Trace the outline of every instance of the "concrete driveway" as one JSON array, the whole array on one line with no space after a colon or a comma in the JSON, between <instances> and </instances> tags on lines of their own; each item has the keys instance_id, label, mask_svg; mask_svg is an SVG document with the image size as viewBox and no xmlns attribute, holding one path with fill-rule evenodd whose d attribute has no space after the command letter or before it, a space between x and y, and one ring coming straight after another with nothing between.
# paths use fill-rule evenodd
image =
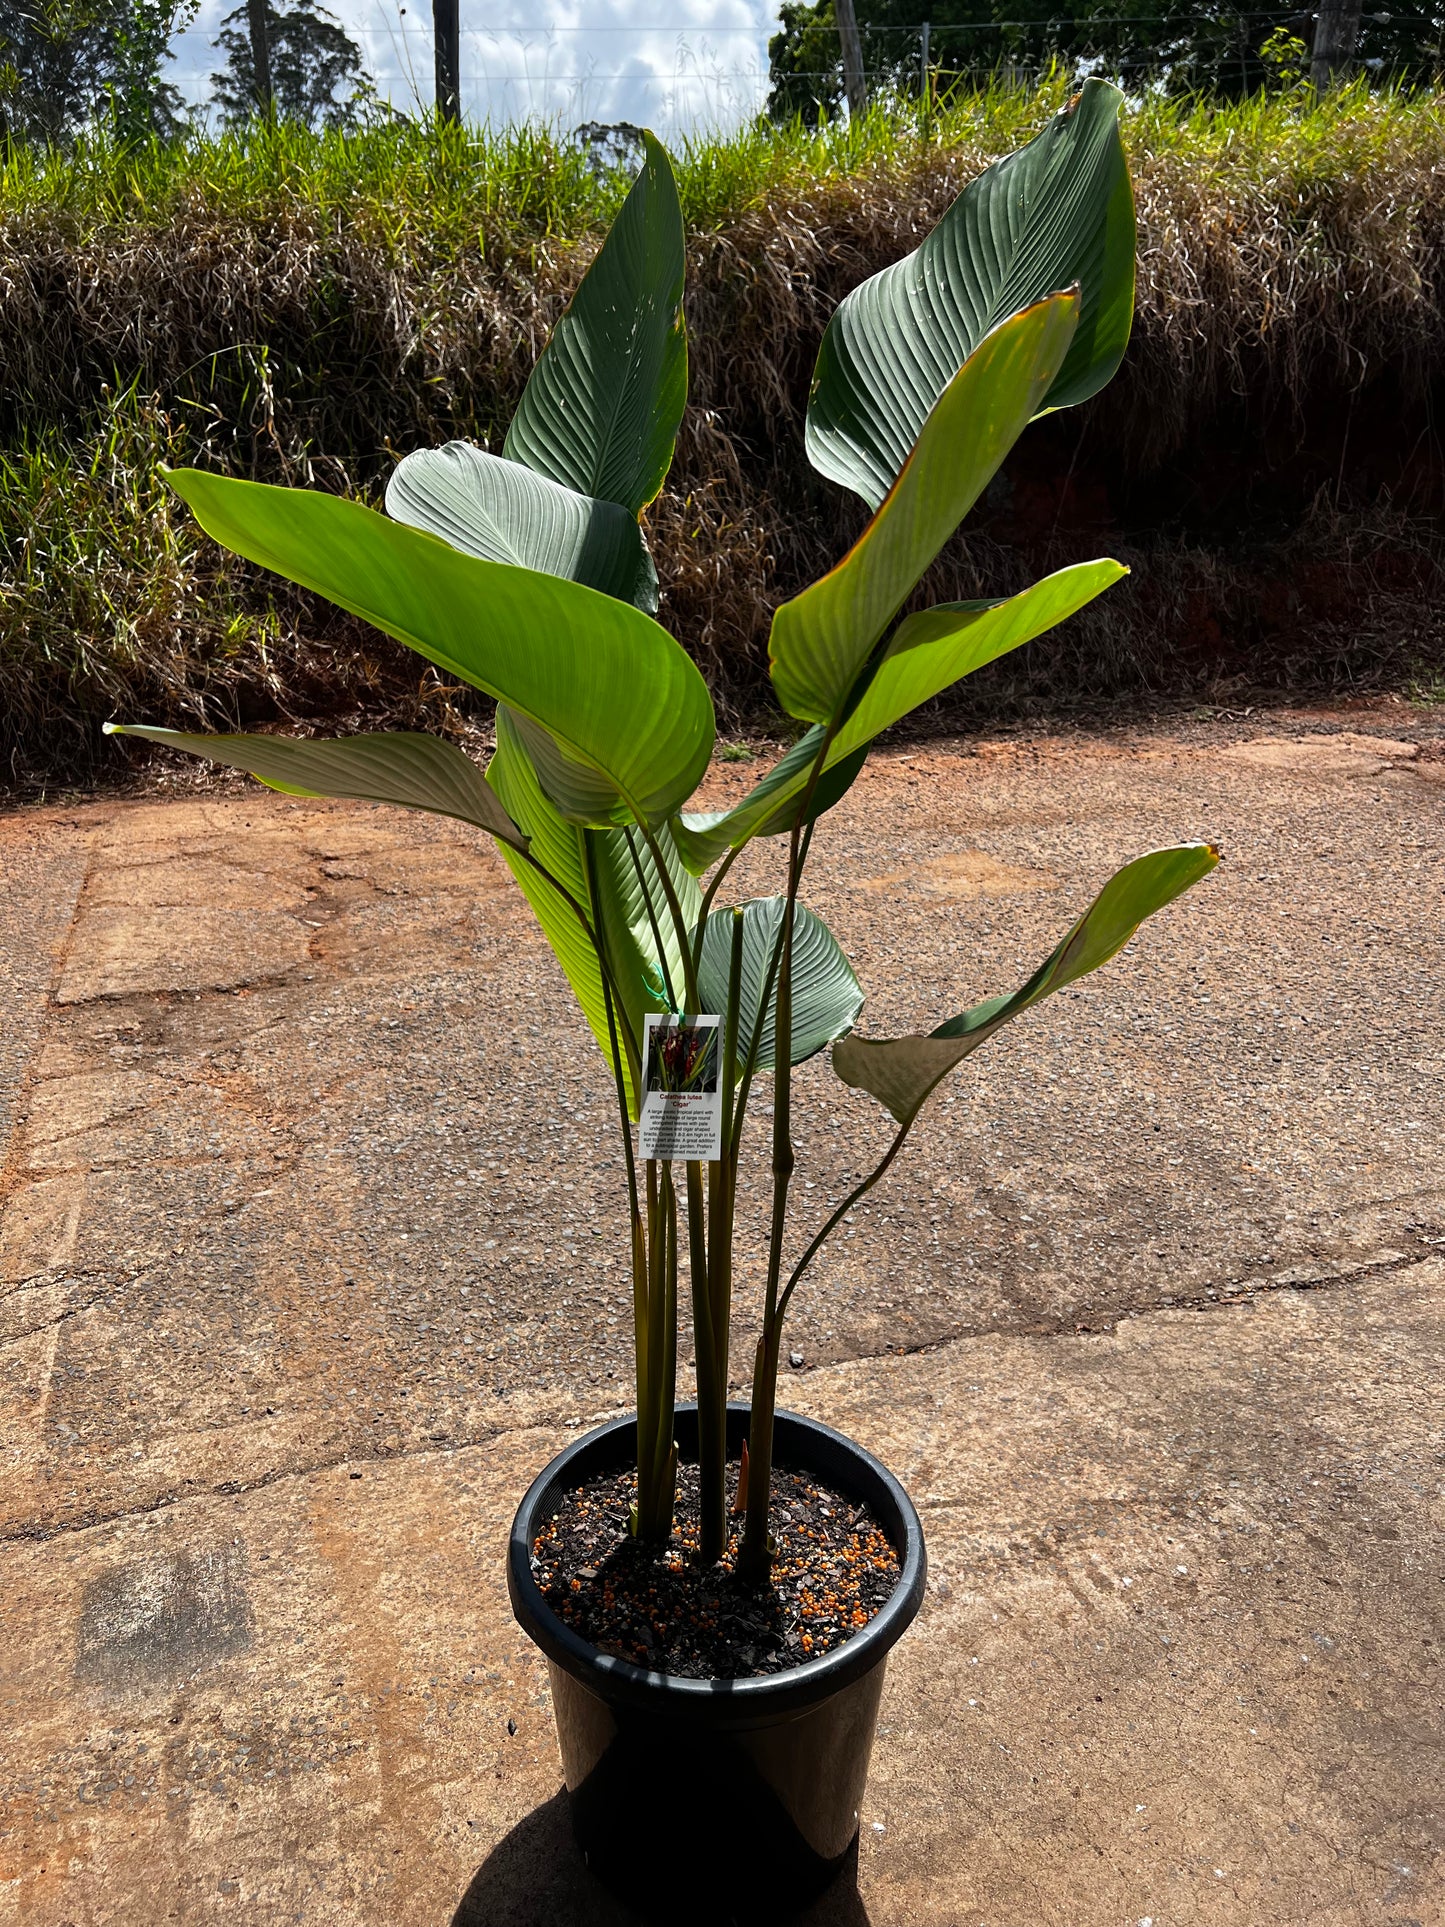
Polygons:
<instances>
[{"instance_id":1,"label":"concrete driveway","mask_svg":"<svg viewBox=\"0 0 1445 1927\"><path fill-rule=\"evenodd\" d=\"M933 1569L927 1606L892 1662L857 1875L815 1910L814 1927L1171 1927L1445 1921L1441 1366L1445 1363L1445 752L1428 715L1397 706L1365 718L1293 714L1151 736L950 742L880 754L823 829L808 898L842 938L869 993L864 1031L923 1028L1027 976L1113 867L1156 843L1208 835L1227 860L1104 972L1025 1018L954 1079L895 1172L798 1296L785 1402L848 1429L903 1476L923 1511ZM295 803L252 789L21 812L0 819L0 1095L7 1136L0 1256L0 1922L303 1922L309 1927L623 1927L570 1852L543 1667L509 1620L501 1551L516 1498L573 1427L629 1403L629 1315L610 1089L547 952L495 854L461 826L387 811ZM802 1072L801 1232L885 1141L884 1119L817 1060ZM737 1366L749 1355L762 1223L755 1192L743 1237ZM720 796L756 774L733 763L713 773Z\"/></svg>"}]
</instances>

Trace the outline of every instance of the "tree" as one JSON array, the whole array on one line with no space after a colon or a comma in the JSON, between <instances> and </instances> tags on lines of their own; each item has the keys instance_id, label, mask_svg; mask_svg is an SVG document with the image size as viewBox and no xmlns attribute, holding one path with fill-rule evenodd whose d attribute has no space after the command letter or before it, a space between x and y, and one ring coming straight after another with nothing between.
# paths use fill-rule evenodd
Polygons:
<instances>
[{"instance_id":1,"label":"tree","mask_svg":"<svg viewBox=\"0 0 1445 1927\"><path fill-rule=\"evenodd\" d=\"M265 5L265 44L269 59L269 103L278 117L312 128L347 126L354 122L358 101L368 93L361 51L326 9L310 0L298 0L288 9ZM226 63L212 87L226 124L239 126L267 108L266 75L258 75L252 42L250 6L243 3L225 17L215 45L226 52Z\"/></svg>"},{"instance_id":2,"label":"tree","mask_svg":"<svg viewBox=\"0 0 1445 1927\"><path fill-rule=\"evenodd\" d=\"M581 124L573 130L572 139L581 150L593 174L600 180L620 169L634 175L646 157L646 139L644 129L636 124L624 121L613 123L590 121Z\"/></svg>"},{"instance_id":3,"label":"tree","mask_svg":"<svg viewBox=\"0 0 1445 1927\"><path fill-rule=\"evenodd\" d=\"M129 0L118 9L112 32L110 72L108 82L111 117L117 138L130 144L157 135L167 139L180 132L186 121L186 104L178 89L160 78L173 35L194 18L200 0L163 0Z\"/></svg>"},{"instance_id":4,"label":"tree","mask_svg":"<svg viewBox=\"0 0 1445 1927\"><path fill-rule=\"evenodd\" d=\"M1238 95L1277 80L1279 68L1262 51L1280 31L1310 41L1314 12L1284 5L1267 14L1214 0L1198 5L1182 0L1158 0L1146 9L1135 0L1098 0L1062 16L1049 0L864 0L859 21L865 70L872 85L918 91L923 16L930 21L930 66L940 83L983 78L1000 71L1027 78L1056 60L1118 78L1129 86L1156 79L1172 91ZM783 0L779 30L770 43L770 111L777 116L838 111L845 93L834 0ZM1369 72L1420 82L1437 72L1445 12L1440 0L1428 0L1418 11L1370 13L1360 24L1356 61ZM1327 0L1320 10L1320 32L1327 16L1358 8L1357 0Z\"/></svg>"},{"instance_id":5,"label":"tree","mask_svg":"<svg viewBox=\"0 0 1445 1927\"><path fill-rule=\"evenodd\" d=\"M124 140L173 135L183 123L184 104L178 91L161 77L173 35L195 12L195 0L59 0L14 0L0 14L0 135L19 141L61 143L84 127L112 117L118 135Z\"/></svg>"}]
</instances>

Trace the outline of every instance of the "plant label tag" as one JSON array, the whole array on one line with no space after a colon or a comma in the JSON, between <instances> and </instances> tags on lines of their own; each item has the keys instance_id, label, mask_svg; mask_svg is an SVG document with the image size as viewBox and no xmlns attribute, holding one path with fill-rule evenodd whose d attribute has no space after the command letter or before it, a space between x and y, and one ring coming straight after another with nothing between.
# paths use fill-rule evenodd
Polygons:
<instances>
[{"instance_id":1,"label":"plant label tag","mask_svg":"<svg viewBox=\"0 0 1445 1927\"><path fill-rule=\"evenodd\" d=\"M715 1015L647 1014L645 1021L643 1092L639 1123L639 1150L646 1159L715 1161L721 1157L721 1099L720 1074L722 1019Z\"/></svg>"}]
</instances>

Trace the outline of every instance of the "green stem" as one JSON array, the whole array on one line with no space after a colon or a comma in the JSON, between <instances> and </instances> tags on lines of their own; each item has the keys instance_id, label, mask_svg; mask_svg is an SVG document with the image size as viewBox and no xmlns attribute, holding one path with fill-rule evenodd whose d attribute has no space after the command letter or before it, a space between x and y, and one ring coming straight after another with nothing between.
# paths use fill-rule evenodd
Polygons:
<instances>
[{"instance_id":1,"label":"green stem","mask_svg":"<svg viewBox=\"0 0 1445 1927\"><path fill-rule=\"evenodd\" d=\"M771 1560L768 1525L779 1331L777 1303L789 1187L795 1164L791 1132L792 963L794 916L800 873L800 833L796 824L791 834L786 898L775 1008L775 1088L773 1144L773 1202L762 1338L759 1351L759 1381L754 1384L754 1401L749 1424L749 1468L747 1517L738 1565L739 1576L758 1585L767 1583Z\"/></svg>"},{"instance_id":2,"label":"green stem","mask_svg":"<svg viewBox=\"0 0 1445 1927\"><path fill-rule=\"evenodd\" d=\"M640 1085L638 1042L627 1022L625 1009L603 946L599 939L601 928L595 872L595 854L588 831L583 833L589 892L593 907L593 918L559 880L528 852L520 853L523 859L558 895L570 908L577 919L596 957L604 989L611 988L622 1024L622 1036L635 1081Z\"/></svg>"},{"instance_id":3,"label":"green stem","mask_svg":"<svg viewBox=\"0 0 1445 1927\"><path fill-rule=\"evenodd\" d=\"M640 1224L640 1208L632 1138L632 1130L618 1040L617 1029L611 991L604 981L603 988L612 1066L618 1103L620 1131L623 1145L631 1221Z\"/></svg>"},{"instance_id":4,"label":"green stem","mask_svg":"<svg viewBox=\"0 0 1445 1927\"><path fill-rule=\"evenodd\" d=\"M764 1026L764 1019L773 990L781 958L784 932L780 923L754 1017L753 1032L739 1079L731 1123L730 1153L735 1167L740 1157L742 1135L752 1082L756 1072Z\"/></svg>"},{"instance_id":5,"label":"green stem","mask_svg":"<svg viewBox=\"0 0 1445 1927\"><path fill-rule=\"evenodd\" d=\"M837 718L826 730L812 765L791 834L781 946L775 959L778 970L774 1031L775 1089L773 1148L774 1194L762 1335L757 1350L749 1428L749 1463L746 1522L738 1562L739 1576L761 1587L770 1577L771 1555L769 1528L774 1422L781 1329L778 1294L789 1185L795 1164L791 1133L792 953L796 904L802 871L811 846L813 822L800 832L800 826L806 818L837 726ZM746 1089L734 1129L740 1142Z\"/></svg>"},{"instance_id":6,"label":"green stem","mask_svg":"<svg viewBox=\"0 0 1445 1927\"><path fill-rule=\"evenodd\" d=\"M772 996L782 953L784 929L781 923L765 977L758 1006L758 1018L738 1086L738 1095L733 1115L731 1144L732 1158L735 1169L740 1156L742 1133L751 1086L755 1074L764 1026L762 1020ZM811 823L804 834L799 862L800 871L807 858L813 831ZM778 1031L775 1012L775 1057Z\"/></svg>"},{"instance_id":7,"label":"green stem","mask_svg":"<svg viewBox=\"0 0 1445 1927\"><path fill-rule=\"evenodd\" d=\"M676 1455L673 1433L675 1401L677 1242L676 1198L669 1165L651 1159L646 1162L647 1223L646 1300L641 1321L647 1358L646 1399L638 1404L638 1486L637 1535L660 1544L671 1535L674 1508Z\"/></svg>"},{"instance_id":8,"label":"green stem","mask_svg":"<svg viewBox=\"0 0 1445 1927\"><path fill-rule=\"evenodd\" d=\"M707 1564L721 1557L721 1546L714 1550L706 1526L720 1446L726 1443L715 1436L715 1387L718 1377L716 1330L710 1294L709 1251L710 1235L715 1234L718 1221L706 1211L702 1162L690 1159L686 1166L691 1295L698 1411L699 1471L704 1529L701 1536L701 1556Z\"/></svg>"},{"instance_id":9,"label":"green stem","mask_svg":"<svg viewBox=\"0 0 1445 1927\"><path fill-rule=\"evenodd\" d=\"M674 1437L676 1398L678 1243L677 1202L670 1163L662 1165L663 1232L664 1240L661 1383L657 1448L662 1490L658 1507L661 1538L666 1539L671 1533L675 1501L677 1451Z\"/></svg>"},{"instance_id":10,"label":"green stem","mask_svg":"<svg viewBox=\"0 0 1445 1927\"><path fill-rule=\"evenodd\" d=\"M632 1254L638 1472L634 1529L641 1535L644 1510L651 1519L649 1494L653 1483L652 1458L649 1441L655 1429L648 1421L653 1409L652 1387L653 1367L648 1316L650 1260L647 1226L640 1213L632 1220Z\"/></svg>"},{"instance_id":11,"label":"green stem","mask_svg":"<svg viewBox=\"0 0 1445 1927\"><path fill-rule=\"evenodd\" d=\"M695 970L700 970L702 946L708 917L720 886L745 844L739 844L728 851L716 869L701 899L698 921L695 927L693 945L693 962Z\"/></svg>"},{"instance_id":12,"label":"green stem","mask_svg":"<svg viewBox=\"0 0 1445 1927\"><path fill-rule=\"evenodd\" d=\"M644 1282L639 1322L639 1394L637 1420L638 1458L637 1511L636 1531L639 1538L655 1540L665 1536L667 1528L659 1525L661 1482L658 1461L663 1323L660 1313L662 1303L661 1272L665 1255L655 1161L648 1160L645 1166L646 1200L646 1235L644 1253Z\"/></svg>"},{"instance_id":13,"label":"green stem","mask_svg":"<svg viewBox=\"0 0 1445 1927\"><path fill-rule=\"evenodd\" d=\"M722 1114L721 1129L722 1156L709 1167L706 1269L701 1279L694 1270L694 1314L699 1435L700 1555L706 1565L721 1559L727 1543L726 1431L732 1278L732 1243L737 1161L730 1156L731 1109L737 1066L737 1031L740 1006L744 913L734 908L727 1007L724 1020L721 1077ZM689 1167L689 1216L693 1214L692 1167ZM701 1205L701 1174L698 1166L698 1209Z\"/></svg>"},{"instance_id":14,"label":"green stem","mask_svg":"<svg viewBox=\"0 0 1445 1927\"><path fill-rule=\"evenodd\" d=\"M658 1359L651 1328L649 1225L643 1222L626 1089L612 991L606 974L602 982L628 1189L634 1325L634 1363L638 1442L638 1531L646 1516L649 1534L655 1530L655 1504L649 1496L657 1484L655 1455L647 1443L659 1430L656 1387ZM587 846L589 888L596 904L595 877L590 841Z\"/></svg>"},{"instance_id":15,"label":"green stem","mask_svg":"<svg viewBox=\"0 0 1445 1927\"><path fill-rule=\"evenodd\" d=\"M671 874L655 835L643 819L637 818L637 825L648 845L669 907L684 970L688 1009L695 1014L700 1012L700 999L692 952L692 935L682 911Z\"/></svg>"},{"instance_id":16,"label":"green stem","mask_svg":"<svg viewBox=\"0 0 1445 1927\"><path fill-rule=\"evenodd\" d=\"M777 1318L780 1329L794 1290L817 1252L839 1222L855 1203L876 1185L891 1165L901 1148L911 1128L911 1121L902 1125L892 1140L884 1156L868 1177L851 1192L830 1216L811 1242L791 1274L789 1280L778 1301Z\"/></svg>"},{"instance_id":17,"label":"green stem","mask_svg":"<svg viewBox=\"0 0 1445 1927\"><path fill-rule=\"evenodd\" d=\"M646 909L657 954L658 963L670 1011L676 1013L678 1005L659 924L656 913L636 849L631 826L625 826L624 835Z\"/></svg>"}]
</instances>

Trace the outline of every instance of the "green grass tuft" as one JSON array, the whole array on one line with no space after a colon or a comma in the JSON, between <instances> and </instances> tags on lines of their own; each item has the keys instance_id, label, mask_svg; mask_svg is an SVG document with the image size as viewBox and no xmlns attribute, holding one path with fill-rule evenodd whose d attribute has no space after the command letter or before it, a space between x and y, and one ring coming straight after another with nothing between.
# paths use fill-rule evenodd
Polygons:
<instances>
[{"instance_id":1,"label":"green grass tuft","mask_svg":"<svg viewBox=\"0 0 1445 1927\"><path fill-rule=\"evenodd\" d=\"M400 251L420 236L432 247L471 247L479 236L575 240L605 230L627 186L622 174L598 177L560 128L535 123L489 130L399 120L350 134L260 121L239 130L124 147L98 132L66 150L0 147L0 203L7 225L42 217L59 220L77 242L122 227L169 222L179 213L208 209L238 221L290 213L363 224ZM837 183L910 172L933 154L998 155L1024 144L1067 99L1071 85L1062 69L1030 89L1004 84L960 91L923 118L914 100L878 100L859 121L775 123L761 117L733 134L686 137L673 147L684 213L695 231L722 228L783 201L805 200ZM1437 166L1442 144L1440 99L1430 93L1371 89L1361 80L1320 98L1310 89L1265 93L1227 102L1149 94L1128 101L1122 125L1136 166L1183 162L1207 188L1230 183L1278 193L1288 185L1363 184L1380 165L1395 173L1404 161Z\"/></svg>"}]
</instances>

